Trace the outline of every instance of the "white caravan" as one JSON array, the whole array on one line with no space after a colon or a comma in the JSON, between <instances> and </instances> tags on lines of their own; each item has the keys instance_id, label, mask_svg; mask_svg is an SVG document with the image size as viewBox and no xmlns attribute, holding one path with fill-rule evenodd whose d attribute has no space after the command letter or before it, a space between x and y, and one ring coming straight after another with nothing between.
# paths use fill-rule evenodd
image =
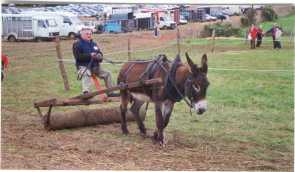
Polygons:
<instances>
[{"instance_id":1,"label":"white caravan","mask_svg":"<svg viewBox=\"0 0 295 172\"><path fill-rule=\"evenodd\" d=\"M2 14L2 39L5 40L11 41L24 40L36 40L38 41L44 39L51 39L55 37L55 36L59 34L59 29L56 21L54 17L31 14Z\"/></svg>"},{"instance_id":2,"label":"white caravan","mask_svg":"<svg viewBox=\"0 0 295 172\"><path fill-rule=\"evenodd\" d=\"M84 25L78 17L78 16L71 13L60 12L56 12L55 15L56 15L58 24L60 28L60 36L68 37L73 38L77 35L82 28L85 27Z\"/></svg>"},{"instance_id":3,"label":"white caravan","mask_svg":"<svg viewBox=\"0 0 295 172\"><path fill-rule=\"evenodd\" d=\"M59 29L59 35L63 37L67 37L74 38L79 32L83 27L85 27L81 21L78 17L78 16L72 13L68 12L35 12L35 14L46 16L51 16L55 18L57 22Z\"/></svg>"}]
</instances>

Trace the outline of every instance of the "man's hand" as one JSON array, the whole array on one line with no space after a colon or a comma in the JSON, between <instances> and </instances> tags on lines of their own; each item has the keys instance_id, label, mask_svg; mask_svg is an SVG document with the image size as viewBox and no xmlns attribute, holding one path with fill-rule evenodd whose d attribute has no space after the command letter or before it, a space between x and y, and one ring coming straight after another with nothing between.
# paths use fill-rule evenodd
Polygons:
<instances>
[{"instance_id":1,"label":"man's hand","mask_svg":"<svg viewBox=\"0 0 295 172\"><path fill-rule=\"evenodd\" d=\"M101 54L99 53L91 53L91 57L94 59L98 60L100 63L102 60L103 59Z\"/></svg>"},{"instance_id":2,"label":"man's hand","mask_svg":"<svg viewBox=\"0 0 295 172\"><path fill-rule=\"evenodd\" d=\"M100 63L101 62L103 61L103 57L99 52L97 55L97 59Z\"/></svg>"}]
</instances>

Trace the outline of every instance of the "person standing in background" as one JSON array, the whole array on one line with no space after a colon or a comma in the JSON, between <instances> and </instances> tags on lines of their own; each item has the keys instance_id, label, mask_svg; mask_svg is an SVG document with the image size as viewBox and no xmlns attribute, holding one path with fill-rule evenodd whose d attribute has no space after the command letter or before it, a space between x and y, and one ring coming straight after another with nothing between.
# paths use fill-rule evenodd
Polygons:
<instances>
[{"instance_id":1,"label":"person standing in background","mask_svg":"<svg viewBox=\"0 0 295 172\"><path fill-rule=\"evenodd\" d=\"M280 39L282 34L282 28L278 27L279 26L275 23L274 23L272 28L265 32L264 34L270 33L272 34L273 44L273 48L276 49L276 48L280 49L281 47Z\"/></svg>"},{"instance_id":2,"label":"person standing in background","mask_svg":"<svg viewBox=\"0 0 295 172\"><path fill-rule=\"evenodd\" d=\"M263 32L262 28L260 25L257 29L257 40L256 47L260 47L261 43L262 45Z\"/></svg>"},{"instance_id":3,"label":"person standing in background","mask_svg":"<svg viewBox=\"0 0 295 172\"><path fill-rule=\"evenodd\" d=\"M257 31L258 31L256 26L254 25L256 24L252 24L249 30L250 40L250 47L251 49L255 49L255 43L257 35Z\"/></svg>"}]
</instances>

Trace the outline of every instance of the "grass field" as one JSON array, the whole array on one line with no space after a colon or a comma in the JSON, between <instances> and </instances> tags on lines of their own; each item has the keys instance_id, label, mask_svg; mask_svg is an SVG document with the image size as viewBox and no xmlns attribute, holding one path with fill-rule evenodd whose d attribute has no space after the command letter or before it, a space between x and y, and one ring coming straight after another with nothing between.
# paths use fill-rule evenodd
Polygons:
<instances>
[{"instance_id":1,"label":"grass field","mask_svg":"<svg viewBox=\"0 0 295 172\"><path fill-rule=\"evenodd\" d=\"M280 50L273 50L270 38L266 38L261 48L250 51L248 44L241 40L217 39L215 52L211 53L210 40L202 39L186 39L182 45L182 52L187 51L196 63L200 63L201 54L208 53L209 69L208 77L211 84L208 91L209 110L203 116L190 115L188 108L183 101L176 105L166 132L168 143L167 148L162 149L152 143L150 139L142 139L139 135L135 123L129 123L131 133L128 137L121 135L120 125L96 126L77 129L47 132L43 129L36 111L33 107L33 101L56 97L64 98L80 94L81 87L76 77L74 64L66 63L66 68L71 88L70 92L65 92L57 63L54 43L50 42L32 43L33 42L2 43L2 52L11 57L11 62L7 76L2 85L1 108L2 140L2 169L99 169L126 170L130 169L163 170L292 170L294 165L293 135L294 131L293 103L294 75L294 42L285 37L282 42L284 48ZM132 53L132 59L148 59L160 53L166 53L172 60L176 53L176 47L171 44L172 47L145 52ZM153 106L150 106L145 123L150 135L155 127ZM114 44L120 42L121 34L101 43L104 51L113 50ZM71 40L64 40L62 44L64 57L71 58ZM116 79L120 65L103 64L105 68L111 71L114 79ZM114 60L126 58L126 53L107 57ZM147 47L148 43L134 36L139 41L143 41L136 46L143 49ZM102 40L101 36L96 36L95 40ZM264 70L283 70L281 71L262 71ZM72 107L78 109L83 107Z\"/></svg>"}]
</instances>

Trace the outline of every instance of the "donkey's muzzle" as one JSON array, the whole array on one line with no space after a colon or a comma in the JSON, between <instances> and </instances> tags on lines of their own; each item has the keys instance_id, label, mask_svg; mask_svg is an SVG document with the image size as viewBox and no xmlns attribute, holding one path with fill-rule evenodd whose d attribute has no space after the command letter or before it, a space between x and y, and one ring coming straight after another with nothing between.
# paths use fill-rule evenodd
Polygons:
<instances>
[{"instance_id":1,"label":"donkey's muzzle","mask_svg":"<svg viewBox=\"0 0 295 172\"><path fill-rule=\"evenodd\" d=\"M196 112L198 112L196 113L200 115L203 114L207 109L207 101L204 99L199 101L195 104L195 108L194 106Z\"/></svg>"}]
</instances>

